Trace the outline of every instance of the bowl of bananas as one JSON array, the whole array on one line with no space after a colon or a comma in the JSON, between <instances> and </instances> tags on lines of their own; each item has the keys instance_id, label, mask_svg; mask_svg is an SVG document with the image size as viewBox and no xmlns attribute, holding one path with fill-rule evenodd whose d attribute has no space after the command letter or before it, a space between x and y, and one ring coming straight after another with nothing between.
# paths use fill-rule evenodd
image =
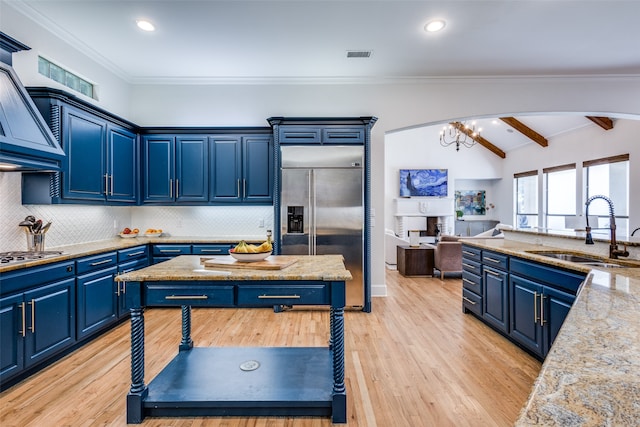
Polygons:
<instances>
[{"instance_id":1,"label":"bowl of bananas","mask_svg":"<svg viewBox=\"0 0 640 427\"><path fill-rule=\"evenodd\" d=\"M272 255L272 245L268 240L258 246L241 241L240 243L233 248L229 250L229 254L238 261L243 262L252 262L261 261Z\"/></svg>"}]
</instances>

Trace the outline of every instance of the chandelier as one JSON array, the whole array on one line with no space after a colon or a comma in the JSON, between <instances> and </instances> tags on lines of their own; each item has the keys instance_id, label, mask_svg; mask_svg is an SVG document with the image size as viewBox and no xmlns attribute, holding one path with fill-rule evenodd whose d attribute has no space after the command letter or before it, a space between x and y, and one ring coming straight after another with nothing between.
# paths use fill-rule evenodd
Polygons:
<instances>
[{"instance_id":1,"label":"chandelier","mask_svg":"<svg viewBox=\"0 0 640 427\"><path fill-rule=\"evenodd\" d=\"M462 123L458 122L452 122L447 126L444 127L440 133L440 143L443 147L447 147L453 144L456 146L456 151L459 151L460 145L470 148L476 144L476 138L480 136L481 128L476 131L476 124L474 120L470 125L465 122Z\"/></svg>"}]
</instances>

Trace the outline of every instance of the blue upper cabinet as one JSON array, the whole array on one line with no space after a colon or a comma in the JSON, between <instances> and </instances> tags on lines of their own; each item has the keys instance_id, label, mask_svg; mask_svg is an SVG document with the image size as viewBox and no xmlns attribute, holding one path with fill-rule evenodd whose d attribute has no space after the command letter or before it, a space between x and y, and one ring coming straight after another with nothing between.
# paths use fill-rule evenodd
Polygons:
<instances>
[{"instance_id":1,"label":"blue upper cabinet","mask_svg":"<svg viewBox=\"0 0 640 427\"><path fill-rule=\"evenodd\" d=\"M23 203L73 203L96 204L134 204L138 202L139 174L139 142L135 126L125 121L60 90L45 88L32 88L28 90L35 104L49 126L53 135L59 140L66 155L63 162L61 172L45 179L42 174L23 174Z\"/></svg>"},{"instance_id":2,"label":"blue upper cabinet","mask_svg":"<svg viewBox=\"0 0 640 427\"><path fill-rule=\"evenodd\" d=\"M210 137L210 201L228 203L272 203L273 197L273 152L272 137L268 135L222 135Z\"/></svg>"},{"instance_id":3,"label":"blue upper cabinet","mask_svg":"<svg viewBox=\"0 0 640 427\"><path fill-rule=\"evenodd\" d=\"M208 137L200 135L145 135L143 139L143 181L144 193L143 202L148 203L177 203L200 204L208 202L209 184Z\"/></svg>"},{"instance_id":4,"label":"blue upper cabinet","mask_svg":"<svg viewBox=\"0 0 640 427\"><path fill-rule=\"evenodd\" d=\"M208 199L208 170L209 164L207 156L208 150L208 138L205 136L178 136L176 139L176 166L175 189L175 199L179 202L206 202Z\"/></svg>"}]
</instances>

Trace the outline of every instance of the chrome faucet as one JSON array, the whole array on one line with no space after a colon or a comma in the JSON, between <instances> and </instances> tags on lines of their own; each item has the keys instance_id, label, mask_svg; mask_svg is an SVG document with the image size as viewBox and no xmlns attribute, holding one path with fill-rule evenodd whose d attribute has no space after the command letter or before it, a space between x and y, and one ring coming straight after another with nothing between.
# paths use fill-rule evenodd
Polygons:
<instances>
[{"instance_id":1,"label":"chrome faucet","mask_svg":"<svg viewBox=\"0 0 640 427\"><path fill-rule=\"evenodd\" d=\"M616 259L620 256L624 257L628 257L629 253L626 249L626 244L623 250L618 249L616 238L616 229L614 209L613 202L607 197L603 195L596 195L589 198L585 203L586 207L585 211L586 221L586 244L594 244L591 232L591 228L589 225L589 206L592 201L596 199L603 199L609 204L610 216L610 237L609 258Z\"/></svg>"}]
</instances>

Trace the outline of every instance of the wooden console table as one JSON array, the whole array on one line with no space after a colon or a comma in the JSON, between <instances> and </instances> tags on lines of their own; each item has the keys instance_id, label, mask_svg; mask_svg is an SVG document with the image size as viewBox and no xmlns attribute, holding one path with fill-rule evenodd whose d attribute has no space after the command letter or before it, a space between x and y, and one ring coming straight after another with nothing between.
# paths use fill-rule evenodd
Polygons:
<instances>
[{"instance_id":1,"label":"wooden console table","mask_svg":"<svg viewBox=\"0 0 640 427\"><path fill-rule=\"evenodd\" d=\"M146 416L330 416L333 423L346 423L346 391L344 379L344 327L345 281L352 278L340 255L299 256L294 264L282 270L235 269L222 267L218 270L205 270L200 264L200 256L183 256L117 277L118 281L126 282L126 298L131 310L131 386L127 398L127 423L141 423ZM191 336L191 307L271 307L276 305L325 305L330 307L330 332L328 347L308 347L300 348L280 347L194 348ZM173 306L182 308L182 337L176 357L147 385L144 381L144 306Z\"/></svg>"},{"instance_id":2,"label":"wooden console table","mask_svg":"<svg viewBox=\"0 0 640 427\"><path fill-rule=\"evenodd\" d=\"M397 267L401 275L406 276L433 276L434 272L434 256L435 246L426 244L415 247L411 246L397 246Z\"/></svg>"}]
</instances>

